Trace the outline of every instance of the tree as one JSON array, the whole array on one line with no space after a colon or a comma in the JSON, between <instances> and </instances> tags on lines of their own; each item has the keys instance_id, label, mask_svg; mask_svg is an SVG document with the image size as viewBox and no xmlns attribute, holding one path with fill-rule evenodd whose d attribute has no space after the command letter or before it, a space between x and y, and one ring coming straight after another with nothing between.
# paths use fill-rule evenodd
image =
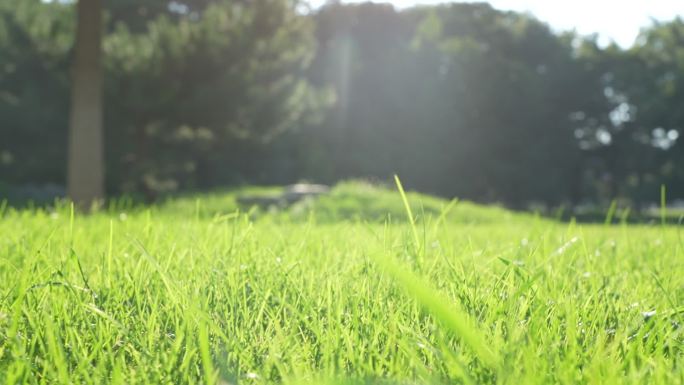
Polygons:
<instances>
[{"instance_id":1,"label":"tree","mask_svg":"<svg viewBox=\"0 0 684 385\"><path fill-rule=\"evenodd\" d=\"M68 195L74 202L83 207L91 205L104 197L103 117L102 96L101 42L102 38L102 0L79 0L77 6L77 27L74 60L72 70L72 82L67 181Z\"/></svg>"},{"instance_id":2,"label":"tree","mask_svg":"<svg viewBox=\"0 0 684 385\"><path fill-rule=\"evenodd\" d=\"M69 53L73 46L74 9L71 4L49 3L38 0L28 0L19 2L0 0L0 90L0 171L0 183L9 187L42 184L48 184L59 190L66 179L66 162L69 100Z\"/></svg>"},{"instance_id":3,"label":"tree","mask_svg":"<svg viewBox=\"0 0 684 385\"><path fill-rule=\"evenodd\" d=\"M108 191L136 195L142 193L147 200L180 189L206 189L231 183L272 181L280 172L281 162L275 159L274 142L282 140L282 135L300 128L316 115L326 98L306 81L304 74L315 51L312 20L298 12L291 0L276 0L253 2L216 0L200 8L201 2L192 2L194 8L150 15L142 29L127 19L114 25L104 40L107 56L105 62L106 138L108 171L107 175Z\"/></svg>"},{"instance_id":4,"label":"tree","mask_svg":"<svg viewBox=\"0 0 684 385\"><path fill-rule=\"evenodd\" d=\"M353 177L383 179L397 172L407 186L428 192L524 207L531 201L552 205L619 198L643 204L659 199L659 184L666 184L669 198L684 194L684 142L679 137L684 129L684 50L684 22L677 20L651 26L631 49L599 45L595 38L553 33L545 24L527 15L498 11L485 4L454 4L398 10L387 4L342 4L334 1L312 13L301 12L300 0L142 0L90 1L0 0L0 198L23 196L15 191L46 188L45 202L64 192L63 182L69 178L69 195L83 207L107 194L127 194L151 200L177 190L206 189L240 183L287 183L302 179L330 182ZM70 114L69 91L74 96Z\"/></svg>"},{"instance_id":5,"label":"tree","mask_svg":"<svg viewBox=\"0 0 684 385\"><path fill-rule=\"evenodd\" d=\"M333 179L353 177L385 178L396 171L409 186L447 196L504 202L510 205L523 206L531 200L553 204L574 199L571 188L576 178L579 153L568 116L578 109L584 98L581 87L575 92L577 73L581 71L573 57L570 40L553 34L549 27L526 15L498 11L486 4L455 4L396 11L391 6L367 3L358 5L329 4L316 14L319 49L310 73L315 84L331 84L339 100L326 125L312 134L329 148L330 163L337 167Z\"/></svg>"},{"instance_id":6,"label":"tree","mask_svg":"<svg viewBox=\"0 0 684 385\"><path fill-rule=\"evenodd\" d=\"M642 148L650 148L651 156L649 163L641 154L635 174L630 179L632 190L639 188L643 194L651 194L646 199L652 202L658 200L659 185L666 184L669 197L682 197L684 193L684 172L681 166L684 159L684 143L680 137L684 129L684 110L682 106L684 102L684 20L679 17L667 22L655 23L649 28L644 30L634 46L626 52L627 59L634 64L626 68L632 70L627 73L618 73L617 77L622 81L622 87L629 103L633 108L629 123L634 133L634 141L638 142Z\"/></svg>"}]
</instances>

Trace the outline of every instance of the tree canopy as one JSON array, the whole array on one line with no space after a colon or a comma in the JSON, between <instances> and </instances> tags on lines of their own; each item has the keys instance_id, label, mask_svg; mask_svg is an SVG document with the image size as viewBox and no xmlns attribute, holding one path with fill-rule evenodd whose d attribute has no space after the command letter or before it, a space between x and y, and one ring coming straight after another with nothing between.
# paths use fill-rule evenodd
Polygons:
<instances>
[{"instance_id":1,"label":"tree canopy","mask_svg":"<svg viewBox=\"0 0 684 385\"><path fill-rule=\"evenodd\" d=\"M591 202L621 198L639 205L657 200L661 183L676 197L684 194L683 144L678 140L684 121L684 22L680 19L652 24L632 47L600 46L595 38L555 32L531 15L499 11L484 3L452 4L397 10L386 4L341 4L333 1L318 10L307 10L303 2L288 0L238 1L105 0L105 34L103 40L106 187L109 194L137 194L150 200L166 192L249 183L285 183L305 179L326 182L347 178L384 179L397 172L409 187L443 195L522 206L532 201L553 204ZM63 2L0 0L0 169L0 189L31 184L64 184L72 52L75 32L74 8Z\"/></svg>"}]
</instances>

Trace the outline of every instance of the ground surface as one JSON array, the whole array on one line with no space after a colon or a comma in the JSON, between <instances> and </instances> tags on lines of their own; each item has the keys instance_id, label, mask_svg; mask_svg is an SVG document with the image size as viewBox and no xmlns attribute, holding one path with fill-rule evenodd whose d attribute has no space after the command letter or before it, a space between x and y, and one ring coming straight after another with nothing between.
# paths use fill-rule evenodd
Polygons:
<instances>
[{"instance_id":1,"label":"ground surface","mask_svg":"<svg viewBox=\"0 0 684 385\"><path fill-rule=\"evenodd\" d=\"M587 383L684 384L684 256L682 239L676 226L574 225L467 203L453 203L409 193L416 224L411 226L399 192L350 183L336 188L331 196L283 211L253 210L244 214L235 212L234 193L176 199L152 208L127 208L122 204L90 216L74 215L67 204L52 211L0 209L0 383L157 384L208 383L237 384L269 383L526 384Z\"/></svg>"}]
</instances>

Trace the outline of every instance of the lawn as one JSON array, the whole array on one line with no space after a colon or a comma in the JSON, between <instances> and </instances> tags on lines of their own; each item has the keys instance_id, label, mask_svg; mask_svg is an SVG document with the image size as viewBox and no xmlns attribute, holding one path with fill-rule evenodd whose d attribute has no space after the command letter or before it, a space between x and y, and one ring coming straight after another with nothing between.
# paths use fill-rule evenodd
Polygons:
<instances>
[{"instance_id":1,"label":"lawn","mask_svg":"<svg viewBox=\"0 0 684 385\"><path fill-rule=\"evenodd\" d=\"M465 202L450 202L412 192L405 196L414 215L408 215L400 192L359 183L338 185L329 196L282 210L238 209L234 197L245 190L177 198L146 208L120 202L92 215L73 214L67 203L48 209L0 209L0 384L181 384L190 383L249 384L271 383L310 384L684 384L684 245L677 226L647 225L585 225L566 223Z\"/></svg>"}]
</instances>

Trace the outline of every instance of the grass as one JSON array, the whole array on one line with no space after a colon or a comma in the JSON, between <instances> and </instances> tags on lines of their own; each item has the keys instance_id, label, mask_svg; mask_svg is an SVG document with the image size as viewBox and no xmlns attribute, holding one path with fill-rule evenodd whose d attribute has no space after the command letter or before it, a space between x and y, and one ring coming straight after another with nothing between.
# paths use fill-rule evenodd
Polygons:
<instances>
[{"instance_id":1,"label":"grass","mask_svg":"<svg viewBox=\"0 0 684 385\"><path fill-rule=\"evenodd\" d=\"M464 202L453 203L413 193L405 194L356 182L340 185L327 197L280 211L236 209L235 192L172 200L153 207L116 206L89 216L73 214L67 204L51 210L2 208L0 218L0 383L57 384L261 384L577 384L683 384L684 258L680 232L676 226L582 225L563 223Z\"/></svg>"}]
</instances>

